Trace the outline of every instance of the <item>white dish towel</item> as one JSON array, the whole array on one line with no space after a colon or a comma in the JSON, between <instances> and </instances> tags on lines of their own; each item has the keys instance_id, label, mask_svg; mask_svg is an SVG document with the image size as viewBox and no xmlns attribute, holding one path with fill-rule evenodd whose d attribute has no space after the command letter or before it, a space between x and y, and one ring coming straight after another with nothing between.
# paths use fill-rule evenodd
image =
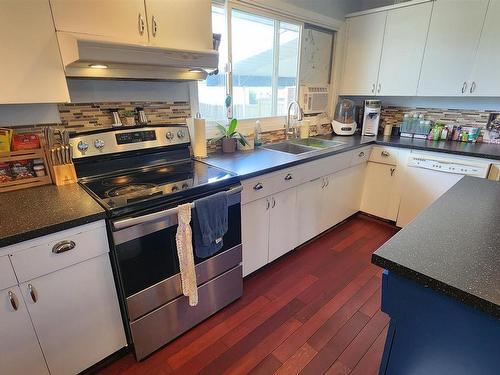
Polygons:
<instances>
[{"instance_id":1,"label":"white dish towel","mask_svg":"<svg viewBox=\"0 0 500 375\"><path fill-rule=\"evenodd\" d=\"M198 303L198 296L197 285L194 261L192 241L192 232L190 224L191 220L191 204L178 205L178 227L176 235L176 242L179 261L183 295L188 297L190 306L196 306Z\"/></svg>"}]
</instances>

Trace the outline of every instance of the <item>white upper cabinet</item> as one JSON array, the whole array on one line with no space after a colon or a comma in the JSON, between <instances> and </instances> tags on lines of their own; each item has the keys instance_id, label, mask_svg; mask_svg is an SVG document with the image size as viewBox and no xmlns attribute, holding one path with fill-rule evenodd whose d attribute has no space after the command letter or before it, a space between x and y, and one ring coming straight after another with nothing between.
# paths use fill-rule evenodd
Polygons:
<instances>
[{"instance_id":1,"label":"white upper cabinet","mask_svg":"<svg viewBox=\"0 0 500 375\"><path fill-rule=\"evenodd\" d=\"M340 92L346 95L371 95L375 94L376 90L379 67L384 35L387 11L349 18L347 21L347 43L341 87Z\"/></svg>"},{"instance_id":2,"label":"white upper cabinet","mask_svg":"<svg viewBox=\"0 0 500 375\"><path fill-rule=\"evenodd\" d=\"M469 95L478 96L500 96L500 44L498 40L500 33L500 24L499 20L500 14L500 0L491 0L489 6L488 11L482 32L479 47L477 53L474 67L470 82Z\"/></svg>"},{"instance_id":3,"label":"white upper cabinet","mask_svg":"<svg viewBox=\"0 0 500 375\"><path fill-rule=\"evenodd\" d=\"M184 50L207 51L213 49L212 36L211 13L211 0L145 0L148 21L150 40L151 45L160 47Z\"/></svg>"},{"instance_id":4,"label":"white upper cabinet","mask_svg":"<svg viewBox=\"0 0 500 375\"><path fill-rule=\"evenodd\" d=\"M439 0L435 2L431 21L418 90L418 96L455 96L466 95L470 89L470 84L469 80L473 67L489 0ZM491 64L496 64L492 60Z\"/></svg>"},{"instance_id":5,"label":"white upper cabinet","mask_svg":"<svg viewBox=\"0 0 500 375\"><path fill-rule=\"evenodd\" d=\"M419 78L432 9L432 2L427 2L412 6L404 7L392 10L388 12L377 86L377 95L386 96L416 96Z\"/></svg>"},{"instance_id":6,"label":"white upper cabinet","mask_svg":"<svg viewBox=\"0 0 500 375\"><path fill-rule=\"evenodd\" d=\"M50 0L56 28L57 31L96 35L110 41L124 42L144 44L148 43L147 21L145 11L144 0Z\"/></svg>"},{"instance_id":7,"label":"white upper cabinet","mask_svg":"<svg viewBox=\"0 0 500 375\"><path fill-rule=\"evenodd\" d=\"M49 4L47 0L1 0L0 5L0 13L2 17L0 24L0 44L3 52L0 61L0 104L37 103L44 103L65 102L69 101L69 95L60 56Z\"/></svg>"},{"instance_id":8,"label":"white upper cabinet","mask_svg":"<svg viewBox=\"0 0 500 375\"><path fill-rule=\"evenodd\" d=\"M206 51L213 50L212 39L211 10L211 0L50 0L54 16L57 31L85 34L95 36L99 39L114 42L149 45L166 48L195 51Z\"/></svg>"}]
</instances>

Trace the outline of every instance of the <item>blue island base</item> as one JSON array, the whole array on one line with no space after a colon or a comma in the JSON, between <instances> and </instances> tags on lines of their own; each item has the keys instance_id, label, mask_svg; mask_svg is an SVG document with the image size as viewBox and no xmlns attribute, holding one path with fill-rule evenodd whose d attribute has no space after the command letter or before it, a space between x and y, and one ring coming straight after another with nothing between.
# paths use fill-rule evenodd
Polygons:
<instances>
[{"instance_id":1,"label":"blue island base","mask_svg":"<svg viewBox=\"0 0 500 375\"><path fill-rule=\"evenodd\" d=\"M391 318L379 374L385 375L500 375L500 320L449 297L408 279L398 276L386 270L383 275L382 284L382 308Z\"/></svg>"}]
</instances>

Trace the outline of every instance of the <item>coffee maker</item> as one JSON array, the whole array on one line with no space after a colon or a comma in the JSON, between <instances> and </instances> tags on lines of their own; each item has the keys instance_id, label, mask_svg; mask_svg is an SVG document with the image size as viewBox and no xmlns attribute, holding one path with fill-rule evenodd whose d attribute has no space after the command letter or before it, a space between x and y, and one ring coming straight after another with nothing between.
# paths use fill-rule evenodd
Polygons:
<instances>
[{"instance_id":1,"label":"coffee maker","mask_svg":"<svg viewBox=\"0 0 500 375\"><path fill-rule=\"evenodd\" d=\"M364 105L363 125L361 134L364 136L377 136L379 126L381 109L381 100L365 100Z\"/></svg>"}]
</instances>

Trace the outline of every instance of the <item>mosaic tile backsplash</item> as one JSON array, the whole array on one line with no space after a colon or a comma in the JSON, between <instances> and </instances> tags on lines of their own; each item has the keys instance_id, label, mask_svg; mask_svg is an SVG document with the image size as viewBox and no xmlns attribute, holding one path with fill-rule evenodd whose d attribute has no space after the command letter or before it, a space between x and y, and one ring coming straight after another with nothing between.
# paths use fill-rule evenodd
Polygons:
<instances>
[{"instance_id":1,"label":"mosaic tile backsplash","mask_svg":"<svg viewBox=\"0 0 500 375\"><path fill-rule=\"evenodd\" d=\"M58 107L62 125L66 127L92 127L99 126L108 127L113 124L112 111L116 110L120 111L133 111L137 107L143 107L149 124L162 124L185 123L187 118L191 116L190 104L186 102L175 102L171 103L159 102L113 102L109 103L93 103L59 104Z\"/></svg>"},{"instance_id":2,"label":"mosaic tile backsplash","mask_svg":"<svg viewBox=\"0 0 500 375\"><path fill-rule=\"evenodd\" d=\"M425 119L434 122L439 122L448 125L457 125L471 127L485 128L487 124L490 113L499 111L476 111L472 110L450 109L422 108L396 107L390 106L382 106L381 117L383 123L395 125L402 122L404 114L408 114L416 112L423 114Z\"/></svg>"}]
</instances>

